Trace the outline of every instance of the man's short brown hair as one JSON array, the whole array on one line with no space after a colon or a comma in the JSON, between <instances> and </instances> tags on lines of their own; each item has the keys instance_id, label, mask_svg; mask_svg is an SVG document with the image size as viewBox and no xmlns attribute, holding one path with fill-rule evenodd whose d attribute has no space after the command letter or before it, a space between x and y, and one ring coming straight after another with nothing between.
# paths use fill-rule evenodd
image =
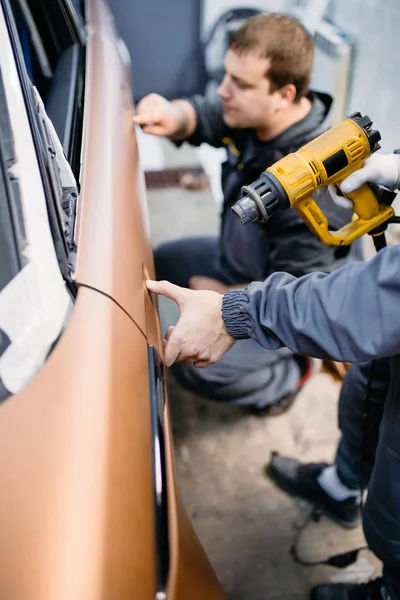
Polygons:
<instances>
[{"instance_id":1,"label":"man's short brown hair","mask_svg":"<svg viewBox=\"0 0 400 600\"><path fill-rule=\"evenodd\" d=\"M298 20L290 16L278 13L256 15L248 20L235 32L230 41L229 48L236 53L241 54L253 52L257 54L262 58L268 58L271 62L266 74L271 84L271 92L288 84L293 84L296 88L297 92L295 100L297 102L307 94L310 81L313 59L314 46L312 37Z\"/></svg>"}]
</instances>

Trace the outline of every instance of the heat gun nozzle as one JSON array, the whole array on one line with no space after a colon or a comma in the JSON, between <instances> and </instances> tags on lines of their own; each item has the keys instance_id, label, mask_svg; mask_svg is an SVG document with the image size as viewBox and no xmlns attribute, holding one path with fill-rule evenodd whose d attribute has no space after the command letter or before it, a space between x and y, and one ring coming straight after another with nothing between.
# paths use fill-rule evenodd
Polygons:
<instances>
[{"instance_id":1,"label":"heat gun nozzle","mask_svg":"<svg viewBox=\"0 0 400 600\"><path fill-rule=\"evenodd\" d=\"M249 185L242 187L242 198L237 201L232 210L235 215L242 224L247 224L257 220L266 223L269 219L272 213L279 208L286 209L289 205L287 194L274 175L268 172L264 172L256 181Z\"/></svg>"},{"instance_id":2,"label":"heat gun nozzle","mask_svg":"<svg viewBox=\"0 0 400 600\"><path fill-rule=\"evenodd\" d=\"M259 211L256 204L249 196L245 196L237 202L232 208L232 211L241 224L245 225L254 221L258 219L260 215Z\"/></svg>"}]
</instances>

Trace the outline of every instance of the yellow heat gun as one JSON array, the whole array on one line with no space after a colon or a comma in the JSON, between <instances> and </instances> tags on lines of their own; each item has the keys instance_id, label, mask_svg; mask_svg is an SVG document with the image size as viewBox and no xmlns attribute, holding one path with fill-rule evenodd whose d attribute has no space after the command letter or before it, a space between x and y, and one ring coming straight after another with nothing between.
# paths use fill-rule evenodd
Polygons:
<instances>
[{"instance_id":1,"label":"yellow heat gun","mask_svg":"<svg viewBox=\"0 0 400 600\"><path fill-rule=\"evenodd\" d=\"M264 171L258 180L242 188L242 197L231 209L243 225L258 219L265 223L276 209L285 210L291 207L295 209L303 220L320 241L329 245L339 246L351 244L355 239L367 233L378 236L386 229L387 224L394 215L394 210L390 205L396 195L387 190L366 184L346 196L352 201L354 213L353 219L337 231L330 231L328 220L312 196L318 188L334 184L338 186L349 175L360 168L366 158L379 148L380 133L372 128L370 117L355 113L301 148L297 152L289 154Z\"/></svg>"}]
</instances>

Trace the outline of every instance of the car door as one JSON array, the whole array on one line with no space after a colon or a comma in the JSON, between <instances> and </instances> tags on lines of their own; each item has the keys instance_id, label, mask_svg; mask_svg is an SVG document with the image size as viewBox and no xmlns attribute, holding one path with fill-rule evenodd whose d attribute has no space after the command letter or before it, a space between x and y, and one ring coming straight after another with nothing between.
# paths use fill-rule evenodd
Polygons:
<instances>
[{"instance_id":1,"label":"car door","mask_svg":"<svg viewBox=\"0 0 400 600\"><path fill-rule=\"evenodd\" d=\"M41 250L36 265L40 278L32 281L46 307L34 333L42 353L25 378L9 391L0 409L0 597L27 600L171 599L218 600L223 597L219 584L181 504L175 482L166 381L156 306L144 288L144 279L153 269L142 174L137 159L136 141L130 121L132 106L126 66L109 11L101 0L89 0L84 11L78 2L33 2L0 0L0 71L4 74L1 144L15 148L15 162L1 154L3 174L15 194L0 194L8 219L1 233L9 232L2 265L4 289L23 271L36 243ZM21 350L9 334L1 337L0 361L9 348ZM33 297L29 279L24 288L24 311L30 317ZM85 17L89 37L82 39L81 19ZM18 223L27 225L25 236L18 237ZM6 110L10 112L9 127L4 127ZM4 312L12 305L6 298Z\"/></svg>"}]
</instances>

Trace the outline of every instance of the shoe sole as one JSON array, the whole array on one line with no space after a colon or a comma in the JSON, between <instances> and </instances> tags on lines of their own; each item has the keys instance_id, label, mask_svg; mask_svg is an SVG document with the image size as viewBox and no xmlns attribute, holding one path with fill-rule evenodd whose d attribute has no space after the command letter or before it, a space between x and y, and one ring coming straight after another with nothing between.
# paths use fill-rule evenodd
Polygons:
<instances>
[{"instance_id":1,"label":"shoe sole","mask_svg":"<svg viewBox=\"0 0 400 600\"><path fill-rule=\"evenodd\" d=\"M310 504L319 509L322 513L341 526L346 529L355 529L361 524L361 517L353 521L344 521L333 512L318 502L305 497L298 494L290 484L276 476L276 474L270 469L270 465L267 465L264 470L265 473L274 484L289 495L306 501Z\"/></svg>"}]
</instances>

